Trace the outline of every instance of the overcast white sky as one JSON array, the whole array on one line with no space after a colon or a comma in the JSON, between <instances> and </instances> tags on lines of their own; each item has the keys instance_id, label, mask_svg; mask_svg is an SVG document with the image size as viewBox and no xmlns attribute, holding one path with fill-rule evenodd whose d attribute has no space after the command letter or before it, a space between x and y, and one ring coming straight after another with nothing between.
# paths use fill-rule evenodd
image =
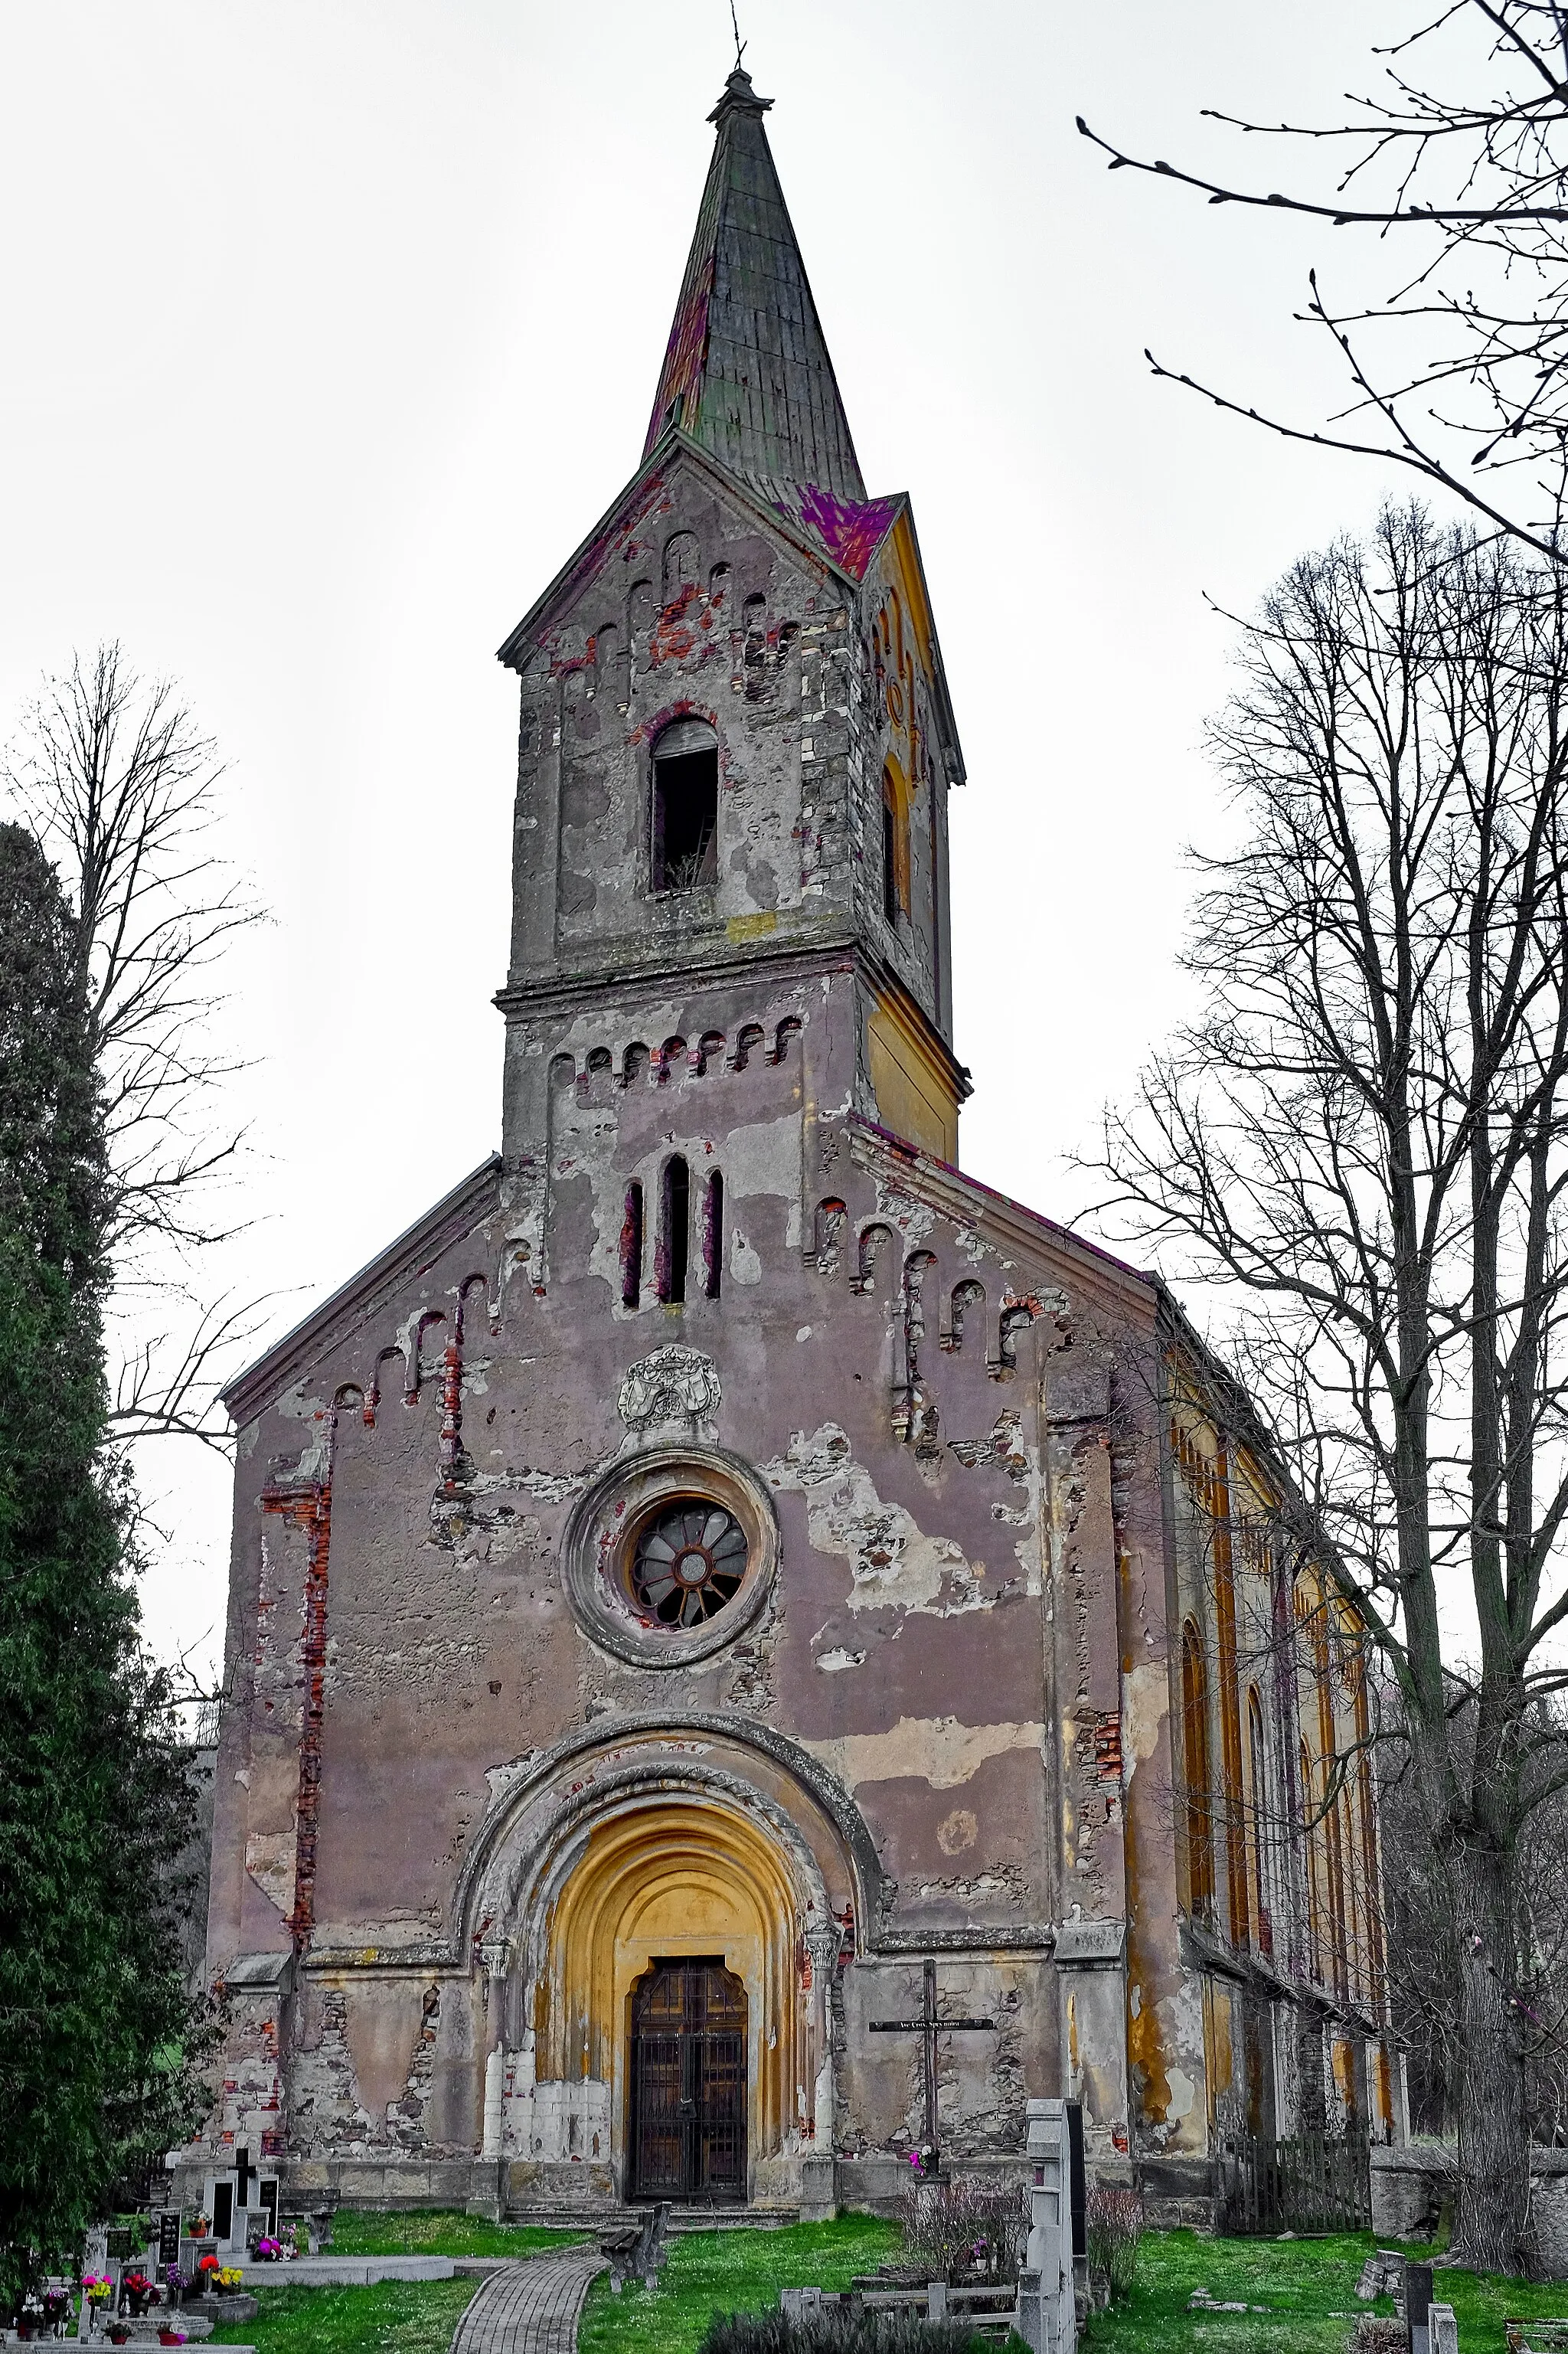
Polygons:
<instances>
[{"instance_id":1,"label":"overcast white sky","mask_svg":"<svg viewBox=\"0 0 1568 2354\"><path fill-rule=\"evenodd\" d=\"M727 3L515 0L5 0L0 6L0 733L8 733L40 673L113 635L143 670L174 673L229 761L230 843L275 919L238 968L231 1031L258 1063L234 1100L257 1134L245 1204L259 1222L222 1270L239 1291L282 1290L279 1330L366 1259L496 1144L514 697L493 651L635 466L710 149L707 115L730 62ZM871 490L912 492L971 779L952 822L958 1046L976 1080L960 1152L974 1173L1059 1216L1082 1195L1065 1163L1173 1016L1187 840L1214 839L1223 819L1199 750L1202 719L1224 694L1228 631L1203 599L1245 609L1298 552L1370 518L1384 485L1372 468L1283 446L1149 378L1141 347L1311 415L1330 380L1290 313L1330 233L1219 211L1101 165L1072 128L1075 111L1159 154L1213 154L1199 107L1330 112L1346 82L1365 86L1368 37L1408 15L1381 0L744 0L741 28ZM222 1628L228 1474L167 1448L144 1475L174 1535L147 1580L149 1631L164 1651Z\"/></svg>"}]
</instances>

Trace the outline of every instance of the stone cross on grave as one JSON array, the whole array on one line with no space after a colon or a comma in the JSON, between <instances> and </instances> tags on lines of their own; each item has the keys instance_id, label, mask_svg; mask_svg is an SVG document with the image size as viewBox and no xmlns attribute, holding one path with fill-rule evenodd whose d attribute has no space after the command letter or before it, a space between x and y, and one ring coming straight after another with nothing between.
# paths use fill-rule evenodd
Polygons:
<instances>
[{"instance_id":1,"label":"stone cross on grave","mask_svg":"<svg viewBox=\"0 0 1568 2354\"><path fill-rule=\"evenodd\" d=\"M935 1960L927 1958L923 1965L923 2008L919 2018L870 2022L870 2032L918 2032L924 2040L924 2139L933 2174L939 2168L937 2047L938 2035L957 2031L994 2031L996 2023L992 2019L940 2017L938 2011Z\"/></svg>"}]
</instances>

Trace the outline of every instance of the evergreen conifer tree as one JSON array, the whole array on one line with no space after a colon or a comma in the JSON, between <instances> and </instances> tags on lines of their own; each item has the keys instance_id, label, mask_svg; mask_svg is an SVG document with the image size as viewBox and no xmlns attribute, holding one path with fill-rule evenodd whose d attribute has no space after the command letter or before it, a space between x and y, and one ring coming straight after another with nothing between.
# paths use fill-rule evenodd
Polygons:
<instances>
[{"instance_id":1,"label":"evergreen conifer tree","mask_svg":"<svg viewBox=\"0 0 1568 2354\"><path fill-rule=\"evenodd\" d=\"M113 1196L75 922L53 867L25 829L0 825L0 2308L14 2302L38 2270L69 2260L88 2223L106 2211L125 2172L177 2138L188 2122L200 2021L182 1982L175 1866L192 1804L163 1679L140 1650L130 1491L108 1446L101 1319L110 1274L103 1241Z\"/></svg>"}]
</instances>

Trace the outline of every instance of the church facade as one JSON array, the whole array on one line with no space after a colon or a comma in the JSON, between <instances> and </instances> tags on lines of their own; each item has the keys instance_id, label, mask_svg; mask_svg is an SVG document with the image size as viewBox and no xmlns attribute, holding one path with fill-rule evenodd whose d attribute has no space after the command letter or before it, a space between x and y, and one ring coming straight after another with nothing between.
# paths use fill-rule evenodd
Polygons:
<instances>
[{"instance_id":1,"label":"church facade","mask_svg":"<svg viewBox=\"0 0 1568 2354\"><path fill-rule=\"evenodd\" d=\"M175 2158L185 2196L314 2197L577 2211L655 2196L821 2213L893 2199L922 2147L957 2168L1017 2166L1029 2094L1079 2097L1091 2163L1179 2211L1206 2212L1222 2137L1361 2122L1376 2138L1399 2129L1383 1980L1374 1802L1354 1749L1368 1703L1357 1632L1278 1535L1277 1482L1245 1405L1157 1279L959 1173L948 913L947 801L965 776L909 501L867 494L750 81L737 68L715 113L715 153L640 469L500 652L520 682L520 722L502 1150L238 1381L236 1513L207 1948L228 2005L223 2089L202 2137Z\"/></svg>"}]
</instances>

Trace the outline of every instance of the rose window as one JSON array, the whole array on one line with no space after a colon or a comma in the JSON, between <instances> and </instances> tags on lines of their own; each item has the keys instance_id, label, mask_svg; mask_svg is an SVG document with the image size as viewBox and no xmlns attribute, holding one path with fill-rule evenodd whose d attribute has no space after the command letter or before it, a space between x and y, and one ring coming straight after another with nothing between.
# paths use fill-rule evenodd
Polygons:
<instances>
[{"instance_id":1,"label":"rose window","mask_svg":"<svg viewBox=\"0 0 1568 2354\"><path fill-rule=\"evenodd\" d=\"M736 1519L721 1506L697 1499L684 1499L649 1521L636 1540L630 1581L634 1602L664 1627L697 1628L721 1612L737 1592L746 1575L749 1553L747 1538Z\"/></svg>"}]
</instances>

